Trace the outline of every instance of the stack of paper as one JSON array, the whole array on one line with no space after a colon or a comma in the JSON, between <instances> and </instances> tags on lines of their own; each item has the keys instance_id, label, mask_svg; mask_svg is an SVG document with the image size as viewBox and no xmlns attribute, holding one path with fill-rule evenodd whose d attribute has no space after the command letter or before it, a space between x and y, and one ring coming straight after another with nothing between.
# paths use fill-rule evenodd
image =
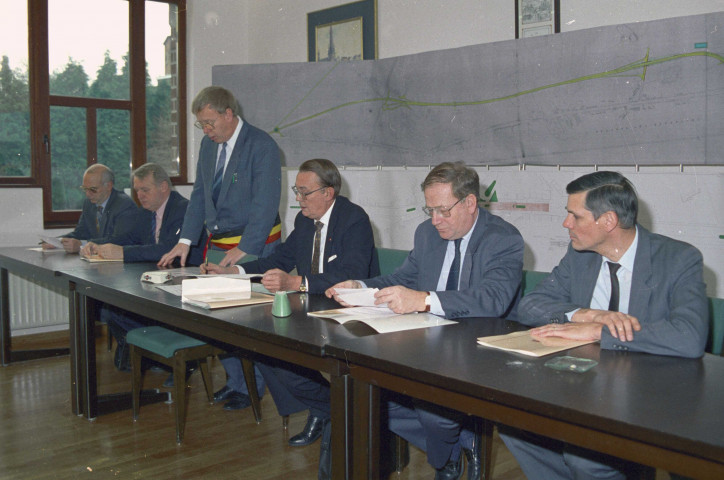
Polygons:
<instances>
[{"instance_id":1,"label":"stack of paper","mask_svg":"<svg viewBox=\"0 0 724 480\"><path fill-rule=\"evenodd\" d=\"M489 347L523 354L525 355L538 357L554 353L584 345L594 343L594 340L581 341L577 340L571 340L558 337L543 337L539 339L535 339L528 331L519 331L504 335L480 337L476 340L480 344Z\"/></svg>"},{"instance_id":2,"label":"stack of paper","mask_svg":"<svg viewBox=\"0 0 724 480\"><path fill-rule=\"evenodd\" d=\"M221 277L205 277L196 279L186 279L182 281L182 302L209 309L256 304L261 303L270 303L274 298L260 293L252 292L250 280Z\"/></svg>"}]
</instances>

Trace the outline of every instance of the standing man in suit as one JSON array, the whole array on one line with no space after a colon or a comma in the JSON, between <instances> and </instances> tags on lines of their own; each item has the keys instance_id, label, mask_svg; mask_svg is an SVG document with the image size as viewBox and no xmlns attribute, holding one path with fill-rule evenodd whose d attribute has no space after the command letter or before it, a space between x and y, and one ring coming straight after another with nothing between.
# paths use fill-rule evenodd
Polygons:
<instances>
[{"instance_id":1,"label":"standing man in suit","mask_svg":"<svg viewBox=\"0 0 724 480\"><path fill-rule=\"evenodd\" d=\"M281 166L278 146L268 134L241 119L239 104L231 92L221 87L211 86L203 89L192 102L191 109L197 120L194 125L206 134L201 142L196 171L196 177L179 242L159 260L159 266L168 266L178 257L182 266L185 265L190 248L205 229L209 237L209 249L221 252L219 264L223 266L233 265L248 254L263 257L267 256L280 244L281 222L278 213L281 189Z\"/></svg>"},{"instance_id":2,"label":"standing man in suit","mask_svg":"<svg viewBox=\"0 0 724 480\"><path fill-rule=\"evenodd\" d=\"M196 171L196 177L183 225L179 242L159 260L158 266L169 266L177 256L184 267L191 245L200 246L196 241L205 230L207 236L205 257L221 266L234 265L248 255L262 258L271 254L281 242L281 222L278 212L281 190L281 166L278 146L268 134L242 120L240 106L232 93L223 87L211 86L199 91L190 108L197 120L194 125L206 134L201 142ZM236 354L231 353L220 357L228 373L227 385L231 391L246 394L246 383L234 383L241 377L241 361ZM257 386L263 391L265 383L259 374ZM228 409L238 409L240 405L231 403Z\"/></svg>"},{"instance_id":3,"label":"standing man in suit","mask_svg":"<svg viewBox=\"0 0 724 480\"><path fill-rule=\"evenodd\" d=\"M598 171L581 177L568 184L567 215L562 225L568 229L571 240L567 253L552 273L521 301L518 314L520 323L538 327L530 331L535 338L554 337L599 341L602 349L607 349L696 358L703 355L708 332L708 314L701 253L691 245L649 232L637 223L638 199L632 184L618 172ZM555 479L624 479L631 465L622 460L526 432L501 428L501 436L528 478Z\"/></svg>"},{"instance_id":4,"label":"standing man in suit","mask_svg":"<svg viewBox=\"0 0 724 480\"><path fill-rule=\"evenodd\" d=\"M327 291L327 296L335 296L335 288L359 288L364 286L381 289L375 294L377 304L385 304L397 314L426 311L450 319L466 317L514 317L522 276L524 242L516 227L478 206L479 180L477 173L460 162L455 163L445 162L432 169L422 184L426 204L423 210L431 219L422 223L415 232L414 247L403 264L392 274L363 281L349 280L336 285ZM468 458L468 478L480 478L479 447L473 448L475 435L461 428L464 414L400 395L389 402L388 419L391 430L427 452L428 461L436 470L436 479L458 479L462 473L462 449Z\"/></svg>"},{"instance_id":5,"label":"standing man in suit","mask_svg":"<svg viewBox=\"0 0 724 480\"><path fill-rule=\"evenodd\" d=\"M171 181L165 169L154 163L146 163L133 172L133 188L143 208L133 230L110 237L109 243L99 244L90 241L83 249L81 254L86 256L98 254L101 258L120 260L127 262L158 261L162 255L177 243L188 203L186 199L172 189ZM126 331L148 325L148 321L143 317L109 305L104 305L100 314L101 320L107 323L111 334L116 338L117 347L113 362L121 370L128 370L129 365L128 350L125 343ZM189 259L189 263L198 264L203 260L201 249L193 247Z\"/></svg>"},{"instance_id":6,"label":"standing man in suit","mask_svg":"<svg viewBox=\"0 0 724 480\"><path fill-rule=\"evenodd\" d=\"M211 264L202 267L202 272L221 273L264 273L262 284L271 291L292 290L319 294L332 285L350 276L366 277L380 273L374 257L374 238L369 218L362 208L340 195L341 177L337 168L331 161L324 159L306 160L300 167L292 189L302 210L296 217L294 229L286 240L271 256L230 268ZM257 363L275 401L280 415L284 416L304 410L310 410L307 423L303 431L289 439L290 446L303 446L314 442L321 434L324 423L329 420L329 383L317 372L280 362L274 366ZM215 395L221 397L226 395L228 385ZM248 407L250 400L244 394L243 405ZM296 276L288 273L296 268ZM239 393L228 396L236 397Z\"/></svg>"},{"instance_id":7,"label":"standing man in suit","mask_svg":"<svg viewBox=\"0 0 724 480\"><path fill-rule=\"evenodd\" d=\"M133 200L124 193L114 189L114 174L112 170L103 164L94 164L87 168L83 176L83 183L81 187L86 196L79 221L75 229L67 234L62 236L61 241L67 253L78 253L83 245L88 241L99 242L105 242L112 236L129 232L134 226L137 219L138 209ZM45 243L42 248L50 248Z\"/></svg>"}]
</instances>

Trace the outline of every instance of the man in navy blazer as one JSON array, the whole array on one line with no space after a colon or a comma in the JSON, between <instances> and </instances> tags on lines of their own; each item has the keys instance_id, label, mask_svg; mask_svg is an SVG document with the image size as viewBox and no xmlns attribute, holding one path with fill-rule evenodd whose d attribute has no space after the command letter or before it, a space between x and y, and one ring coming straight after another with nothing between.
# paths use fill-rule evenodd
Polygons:
<instances>
[{"instance_id":1,"label":"man in navy blazer","mask_svg":"<svg viewBox=\"0 0 724 480\"><path fill-rule=\"evenodd\" d=\"M571 240L567 253L552 273L521 301L518 313L520 323L538 327L531 330L534 337L557 337L599 341L602 349L696 358L703 355L708 332L708 309L703 276L703 261L701 253L689 244L649 232L637 223L638 200L632 184L618 172L601 171L583 176L567 185L567 214L563 226L568 229ZM624 479L632 465L618 459L519 430L501 429L501 436L528 478L591 478Z\"/></svg>"},{"instance_id":2,"label":"man in navy blazer","mask_svg":"<svg viewBox=\"0 0 724 480\"><path fill-rule=\"evenodd\" d=\"M185 265L190 246L198 245L197 240L204 230L211 236L209 248L221 251L219 265L224 266L235 264L247 254L263 257L267 256L279 245L281 237L281 224L278 213L281 190L281 166L278 146L268 134L241 119L239 105L232 93L224 88L212 86L202 90L192 102L191 109L197 119L195 126L203 130L205 135L201 142L194 185L178 244L160 259L159 266L166 266L179 256L181 265Z\"/></svg>"},{"instance_id":3,"label":"man in navy blazer","mask_svg":"<svg viewBox=\"0 0 724 480\"><path fill-rule=\"evenodd\" d=\"M121 260L128 262L156 261L178 241L188 201L172 189L171 181L166 171L159 165L152 163L146 163L133 172L133 187L143 208L133 230L110 237L109 243L97 244L91 241L83 248L81 255L97 255L102 258ZM143 316L134 314L118 308L104 305L100 313L101 320L107 323L110 331L117 341L117 347L114 360L117 367L122 370L128 369L128 351L125 344L125 335L128 330L145 326L149 323ZM201 249L193 248L188 262L198 264L202 261Z\"/></svg>"},{"instance_id":4,"label":"man in navy blazer","mask_svg":"<svg viewBox=\"0 0 724 480\"><path fill-rule=\"evenodd\" d=\"M479 207L479 179L477 173L460 162L455 163L445 162L432 169L422 184L426 205L422 210L432 218L422 223L415 232L414 247L403 264L390 275L360 281L354 280L343 282L329 289L326 295L334 297L336 288L358 288L364 286L381 289L375 294L377 304L385 304L398 314L425 311L450 319L466 317L493 317L514 318L516 305L519 298L522 275L524 242L517 228ZM436 470L436 479L458 479L462 472L462 450L468 458L468 478L480 478L479 447L474 446L479 437L463 427L464 414L400 395L389 402L389 429L427 452L428 461Z\"/></svg>"},{"instance_id":5,"label":"man in navy blazer","mask_svg":"<svg viewBox=\"0 0 724 480\"><path fill-rule=\"evenodd\" d=\"M78 223L74 230L60 238L67 253L78 253L83 245L88 241L100 243L105 242L112 236L129 232L135 225L139 211L133 200L124 193L114 189L114 174L112 170L103 164L94 164L87 168L83 176L82 188L86 196ZM49 248L45 244L43 248Z\"/></svg>"},{"instance_id":6,"label":"man in navy blazer","mask_svg":"<svg viewBox=\"0 0 724 480\"><path fill-rule=\"evenodd\" d=\"M374 238L369 218L363 209L338 194L341 187L341 176L335 165L329 159L306 160L300 167L293 190L301 208L295 219L295 228L286 240L271 256L226 269L213 264L202 266L202 272L221 273L225 272L264 273L262 284L271 291L290 290L321 294L330 286L351 276L364 277L379 274L379 269L374 256ZM278 413L283 416L309 409L308 421L303 431L289 439L290 446L302 446L314 442L321 434L324 423L329 420L329 384L318 372L279 363L274 367L256 362L277 405ZM214 396L220 399L240 399L244 407L250 404L249 398L239 392L229 393L231 381ZM240 367L232 372L225 363L229 377L236 376L234 383L239 384L243 379ZM288 273L296 268L296 275Z\"/></svg>"}]
</instances>

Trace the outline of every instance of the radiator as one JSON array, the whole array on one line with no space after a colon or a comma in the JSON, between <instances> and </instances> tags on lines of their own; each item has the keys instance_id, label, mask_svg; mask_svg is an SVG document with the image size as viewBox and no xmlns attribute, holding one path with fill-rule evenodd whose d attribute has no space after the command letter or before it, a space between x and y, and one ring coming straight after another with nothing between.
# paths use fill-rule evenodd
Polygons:
<instances>
[{"instance_id":1,"label":"radiator","mask_svg":"<svg viewBox=\"0 0 724 480\"><path fill-rule=\"evenodd\" d=\"M68 300L67 289L32 280L9 273L9 301L11 330L13 336L34 333L67 329L69 325Z\"/></svg>"}]
</instances>

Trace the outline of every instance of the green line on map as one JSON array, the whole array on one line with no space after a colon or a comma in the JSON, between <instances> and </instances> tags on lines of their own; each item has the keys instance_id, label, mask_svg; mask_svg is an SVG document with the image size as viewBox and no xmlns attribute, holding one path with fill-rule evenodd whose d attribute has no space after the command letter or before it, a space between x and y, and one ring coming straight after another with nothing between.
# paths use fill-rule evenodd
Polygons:
<instances>
[{"instance_id":1,"label":"green line on map","mask_svg":"<svg viewBox=\"0 0 724 480\"><path fill-rule=\"evenodd\" d=\"M527 206L518 204L513 206L516 208L518 208L522 209L527 208L525 207Z\"/></svg>"},{"instance_id":2,"label":"green line on map","mask_svg":"<svg viewBox=\"0 0 724 480\"><path fill-rule=\"evenodd\" d=\"M410 208L409 208L405 211L407 212L411 212L416 210L416 208L414 207Z\"/></svg>"},{"instance_id":3,"label":"green line on map","mask_svg":"<svg viewBox=\"0 0 724 480\"><path fill-rule=\"evenodd\" d=\"M314 114L306 116L286 124L277 124L270 133L276 133L281 135L283 130L299 124L349 106L367 103L382 102L382 110L392 110L403 107L408 108L415 106L432 107L456 107L480 105L512 99L544 90L591 80L613 77L619 77L632 76L637 77L644 81L648 67L684 58L700 56L710 57L724 64L724 56L716 53L704 51L697 51L672 55L656 59L649 59L649 48L642 59L611 70L584 76L522 91L499 97L474 101L428 102L409 100L405 96L397 97L388 96L346 102L326 109ZM291 111L284 116L280 123L288 118L322 82L331 71L339 63L335 63L329 71L310 90ZM642 69L640 74L626 72Z\"/></svg>"},{"instance_id":4,"label":"green line on map","mask_svg":"<svg viewBox=\"0 0 724 480\"><path fill-rule=\"evenodd\" d=\"M697 48L707 48L708 45L707 42L701 42L699 43L695 43L694 47Z\"/></svg>"}]
</instances>

